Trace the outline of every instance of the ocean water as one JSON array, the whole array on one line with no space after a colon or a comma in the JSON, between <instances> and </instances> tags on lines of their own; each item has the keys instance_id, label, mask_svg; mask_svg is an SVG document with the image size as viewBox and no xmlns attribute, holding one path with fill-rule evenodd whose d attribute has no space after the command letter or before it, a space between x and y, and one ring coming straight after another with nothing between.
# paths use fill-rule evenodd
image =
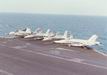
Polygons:
<instances>
[{"instance_id":1,"label":"ocean water","mask_svg":"<svg viewBox=\"0 0 107 75\"><path fill-rule=\"evenodd\" d=\"M62 33L66 30L67 30L72 34L73 34L75 38L87 39L93 35L93 34L97 34L99 36L98 41L100 41L103 45L102 44L99 48L99 46L95 46L96 49L100 52L107 54L107 17L103 16L84 16L68 15L55 15L39 14L30 14L8 13L0 13L0 36L3 36L7 35L10 31L14 31L18 29L22 29L28 27L32 29L33 31L37 28L39 27L45 30L49 28L53 31L57 31Z\"/></svg>"}]
</instances>

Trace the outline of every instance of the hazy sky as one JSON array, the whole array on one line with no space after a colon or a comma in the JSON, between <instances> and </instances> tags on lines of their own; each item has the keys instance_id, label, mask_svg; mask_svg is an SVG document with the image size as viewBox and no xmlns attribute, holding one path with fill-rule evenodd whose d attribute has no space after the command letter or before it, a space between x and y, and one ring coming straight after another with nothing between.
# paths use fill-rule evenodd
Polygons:
<instances>
[{"instance_id":1,"label":"hazy sky","mask_svg":"<svg viewBox=\"0 0 107 75\"><path fill-rule=\"evenodd\" d=\"M75 14L80 15L106 15L107 17L107 0L0 0L0 12L13 12L28 13L39 13L54 14L73 14L77 15Z\"/></svg>"}]
</instances>

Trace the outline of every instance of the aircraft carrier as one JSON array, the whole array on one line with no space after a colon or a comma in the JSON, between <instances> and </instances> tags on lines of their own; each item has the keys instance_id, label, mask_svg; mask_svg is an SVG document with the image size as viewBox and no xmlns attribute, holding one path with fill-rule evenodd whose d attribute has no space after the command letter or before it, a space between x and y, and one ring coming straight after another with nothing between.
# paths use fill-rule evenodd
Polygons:
<instances>
[{"instance_id":1,"label":"aircraft carrier","mask_svg":"<svg viewBox=\"0 0 107 75\"><path fill-rule=\"evenodd\" d=\"M107 57L100 54L94 51L94 49L85 49L73 47L69 47L64 45L56 44L52 43L51 41L47 42L39 41L40 40L20 39L7 39L1 38L0 41L0 75L107 75Z\"/></svg>"}]
</instances>

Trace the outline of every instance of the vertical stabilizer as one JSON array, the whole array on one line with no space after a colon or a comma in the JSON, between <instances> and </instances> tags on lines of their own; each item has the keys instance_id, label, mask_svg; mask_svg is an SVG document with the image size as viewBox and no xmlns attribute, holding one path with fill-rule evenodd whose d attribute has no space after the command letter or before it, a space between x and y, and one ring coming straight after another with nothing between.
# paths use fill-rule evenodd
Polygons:
<instances>
[{"instance_id":1,"label":"vertical stabilizer","mask_svg":"<svg viewBox=\"0 0 107 75\"><path fill-rule=\"evenodd\" d=\"M34 32L34 33L38 33L42 32L41 28L37 28Z\"/></svg>"},{"instance_id":2,"label":"vertical stabilizer","mask_svg":"<svg viewBox=\"0 0 107 75\"><path fill-rule=\"evenodd\" d=\"M91 38L90 37L88 41L93 42L95 42L97 40L98 36L97 35L93 35Z\"/></svg>"},{"instance_id":3,"label":"vertical stabilizer","mask_svg":"<svg viewBox=\"0 0 107 75\"><path fill-rule=\"evenodd\" d=\"M46 31L46 35L49 35L50 31L50 29L49 29Z\"/></svg>"},{"instance_id":4,"label":"vertical stabilizer","mask_svg":"<svg viewBox=\"0 0 107 75\"><path fill-rule=\"evenodd\" d=\"M26 33L31 33L31 29L30 28L26 28Z\"/></svg>"},{"instance_id":5,"label":"vertical stabilizer","mask_svg":"<svg viewBox=\"0 0 107 75\"><path fill-rule=\"evenodd\" d=\"M64 34L64 38L67 39L68 37L68 31L65 31Z\"/></svg>"}]
</instances>

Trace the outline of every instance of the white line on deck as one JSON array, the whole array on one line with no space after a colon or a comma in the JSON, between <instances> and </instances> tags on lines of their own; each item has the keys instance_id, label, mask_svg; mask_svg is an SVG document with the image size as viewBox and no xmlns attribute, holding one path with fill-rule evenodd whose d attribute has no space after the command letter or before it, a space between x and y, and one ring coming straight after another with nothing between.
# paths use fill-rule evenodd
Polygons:
<instances>
[{"instance_id":1,"label":"white line on deck","mask_svg":"<svg viewBox=\"0 0 107 75\"><path fill-rule=\"evenodd\" d=\"M85 59L75 58L72 59L60 57L53 55L44 53L32 51L30 50L21 49L17 49L20 50L22 50L23 51L32 53L41 55L46 56L47 56L59 59L67 61L74 62L87 65L92 66L98 68L100 68L107 69L107 67L96 65L83 62L81 62ZM79 59L77 61L74 59ZM78 61L79 60L81 61Z\"/></svg>"},{"instance_id":2,"label":"white line on deck","mask_svg":"<svg viewBox=\"0 0 107 75\"><path fill-rule=\"evenodd\" d=\"M8 75L13 75L13 74L1 69L0 70L0 74L2 74L5 75L3 74Z\"/></svg>"}]
</instances>

